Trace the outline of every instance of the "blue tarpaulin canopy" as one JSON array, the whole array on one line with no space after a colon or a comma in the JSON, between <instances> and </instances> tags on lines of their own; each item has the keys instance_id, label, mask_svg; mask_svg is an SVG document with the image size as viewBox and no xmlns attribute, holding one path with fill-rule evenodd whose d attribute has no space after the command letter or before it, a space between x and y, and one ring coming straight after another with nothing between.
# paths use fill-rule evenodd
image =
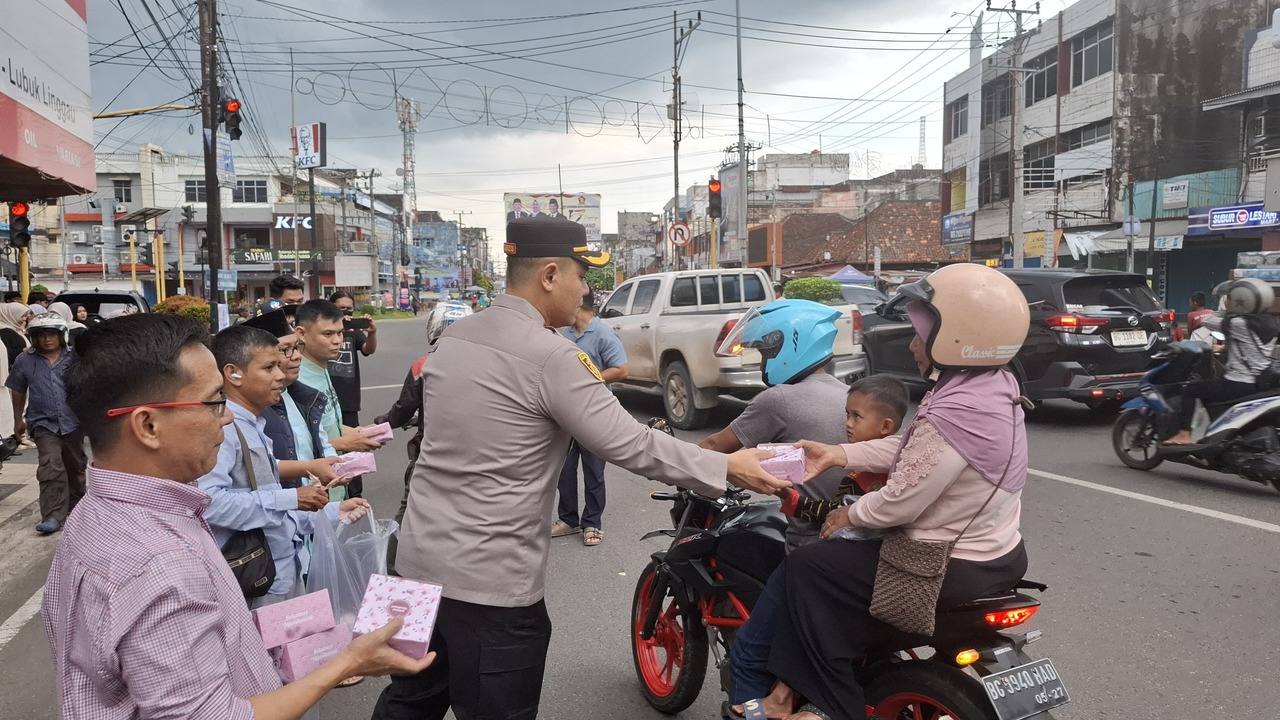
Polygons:
<instances>
[{"instance_id":1,"label":"blue tarpaulin canopy","mask_svg":"<svg viewBox=\"0 0 1280 720\"><path fill-rule=\"evenodd\" d=\"M843 284L863 284L870 285L874 283L873 278L862 273L851 265L845 265L842 269L831 275L827 276L828 279L834 280Z\"/></svg>"}]
</instances>

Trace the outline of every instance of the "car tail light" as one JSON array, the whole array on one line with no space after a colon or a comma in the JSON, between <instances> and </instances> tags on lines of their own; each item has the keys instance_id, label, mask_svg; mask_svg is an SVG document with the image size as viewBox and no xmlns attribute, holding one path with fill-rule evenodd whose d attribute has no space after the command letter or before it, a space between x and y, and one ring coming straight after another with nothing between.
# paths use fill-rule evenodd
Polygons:
<instances>
[{"instance_id":1,"label":"car tail light","mask_svg":"<svg viewBox=\"0 0 1280 720\"><path fill-rule=\"evenodd\" d=\"M713 352L716 352L735 327L737 323L736 318L725 322L717 337L713 346ZM735 344L727 356L739 355L743 347L739 344Z\"/></svg>"},{"instance_id":2,"label":"car tail light","mask_svg":"<svg viewBox=\"0 0 1280 720\"><path fill-rule=\"evenodd\" d=\"M999 629L1017 626L1029 620L1038 612L1039 606L1033 605L985 613L984 620L989 626Z\"/></svg>"},{"instance_id":3,"label":"car tail light","mask_svg":"<svg viewBox=\"0 0 1280 720\"><path fill-rule=\"evenodd\" d=\"M1094 332L1100 327L1106 326L1109 321L1103 318L1096 318L1071 314L1052 315L1044 321L1052 329L1064 332L1088 334Z\"/></svg>"},{"instance_id":4,"label":"car tail light","mask_svg":"<svg viewBox=\"0 0 1280 720\"><path fill-rule=\"evenodd\" d=\"M1172 310L1166 310L1159 313L1154 317L1156 321L1163 324L1169 324L1175 322L1176 318L1176 312Z\"/></svg>"},{"instance_id":5,"label":"car tail light","mask_svg":"<svg viewBox=\"0 0 1280 720\"><path fill-rule=\"evenodd\" d=\"M861 312L855 307L850 312L852 324L852 343L859 346L862 342L864 326Z\"/></svg>"}]
</instances>

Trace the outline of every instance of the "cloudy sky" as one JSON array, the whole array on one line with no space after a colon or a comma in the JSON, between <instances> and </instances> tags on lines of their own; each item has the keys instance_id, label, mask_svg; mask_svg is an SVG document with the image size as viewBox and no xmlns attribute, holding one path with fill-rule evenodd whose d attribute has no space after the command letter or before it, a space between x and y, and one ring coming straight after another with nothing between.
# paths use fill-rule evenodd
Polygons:
<instances>
[{"instance_id":1,"label":"cloudy sky","mask_svg":"<svg viewBox=\"0 0 1280 720\"><path fill-rule=\"evenodd\" d=\"M402 147L393 98L398 94L418 101L423 115L416 139L418 208L463 213L466 225L484 226L501 238L503 191L557 191L559 169L565 192L600 192L605 233L614 231L618 210L659 211L671 195L671 128L665 114L670 95L674 11L682 27L702 13L682 61L687 136L681 147L681 188L704 181L720 165L737 134L733 0L547 0L543 2L382 0L220 0L226 81L250 107L250 129L237 154L288 153L291 92L296 120L328 122L330 166L380 169L379 191L395 187ZM936 168L940 159L942 82L966 66L970 18L986 0L794 0L785 3L742 0L747 137L767 154L816 150L854 154L853 177L909 166L918 159L919 117L927 117L927 162ZM133 107L188 97L199 75L193 0L89 0L94 110ZM133 152L139 142L156 142L173 151L198 151L199 117L185 113L96 122L100 152ZM1011 30L988 16L985 33L992 42ZM1050 0L1044 12L1058 12L1063 1Z\"/></svg>"}]
</instances>

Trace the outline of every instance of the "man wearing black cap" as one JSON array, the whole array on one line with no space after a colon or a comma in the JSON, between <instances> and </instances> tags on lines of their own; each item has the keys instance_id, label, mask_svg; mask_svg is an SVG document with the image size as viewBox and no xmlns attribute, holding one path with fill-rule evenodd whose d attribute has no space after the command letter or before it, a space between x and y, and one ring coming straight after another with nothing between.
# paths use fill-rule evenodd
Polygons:
<instances>
[{"instance_id":1,"label":"man wearing black cap","mask_svg":"<svg viewBox=\"0 0 1280 720\"><path fill-rule=\"evenodd\" d=\"M607 389L590 357L552 329L570 324L587 291L586 268L607 266L609 254L589 250L583 227L572 222L522 220L507 224L507 294L498 296L487 310L455 322L430 350L423 375L424 439L412 479L396 563L399 575L444 586L432 647L440 657L433 669L415 676L397 677L381 695L373 717L383 719L442 719L451 706L459 720L482 718L529 720L536 718L551 627L543 598L555 490L571 437L604 460L642 476L685 487L713 498L725 492L726 479L741 487L771 494L789 486L762 471L759 451L746 450L727 456L702 450L637 422Z\"/></svg>"}]
</instances>

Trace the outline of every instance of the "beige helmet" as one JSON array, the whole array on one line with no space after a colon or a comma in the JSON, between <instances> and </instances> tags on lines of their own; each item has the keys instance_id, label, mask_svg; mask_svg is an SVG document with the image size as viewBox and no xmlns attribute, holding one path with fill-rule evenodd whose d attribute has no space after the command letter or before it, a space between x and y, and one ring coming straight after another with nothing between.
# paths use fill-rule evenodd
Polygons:
<instances>
[{"instance_id":1,"label":"beige helmet","mask_svg":"<svg viewBox=\"0 0 1280 720\"><path fill-rule=\"evenodd\" d=\"M941 268L920 281L902 287L900 293L928 307L935 320L929 337L925 338L925 351L936 368L1000 367L1009 363L1020 349L1028 333L1030 313L1026 298L1013 281L999 271L981 265L962 263Z\"/></svg>"}]
</instances>

